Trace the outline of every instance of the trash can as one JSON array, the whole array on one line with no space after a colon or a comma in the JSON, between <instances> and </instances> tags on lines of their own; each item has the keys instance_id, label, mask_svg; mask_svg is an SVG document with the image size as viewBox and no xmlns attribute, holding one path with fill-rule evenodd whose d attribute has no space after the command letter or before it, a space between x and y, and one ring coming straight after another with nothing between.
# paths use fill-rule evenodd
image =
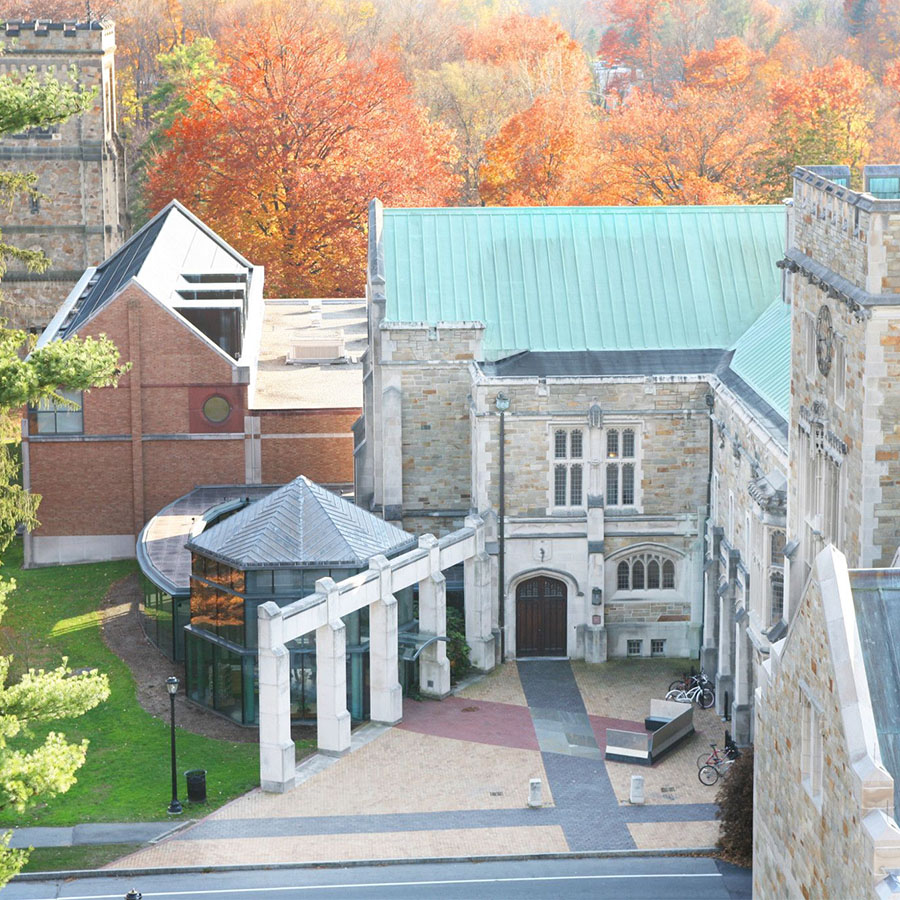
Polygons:
<instances>
[{"instance_id":1,"label":"trash can","mask_svg":"<svg viewBox=\"0 0 900 900\"><path fill-rule=\"evenodd\" d=\"M206 770L198 769L185 772L187 784L187 799L192 802L206 802Z\"/></svg>"}]
</instances>

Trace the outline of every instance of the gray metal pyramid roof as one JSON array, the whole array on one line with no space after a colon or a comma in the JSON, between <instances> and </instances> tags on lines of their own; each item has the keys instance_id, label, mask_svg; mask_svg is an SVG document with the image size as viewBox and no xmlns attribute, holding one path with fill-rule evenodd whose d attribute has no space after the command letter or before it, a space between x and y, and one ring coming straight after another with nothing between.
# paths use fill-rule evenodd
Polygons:
<instances>
[{"instance_id":1,"label":"gray metal pyramid roof","mask_svg":"<svg viewBox=\"0 0 900 900\"><path fill-rule=\"evenodd\" d=\"M393 555L416 546L416 538L302 476L196 536L186 544L188 549L240 569L287 567L365 567L375 554Z\"/></svg>"}]
</instances>

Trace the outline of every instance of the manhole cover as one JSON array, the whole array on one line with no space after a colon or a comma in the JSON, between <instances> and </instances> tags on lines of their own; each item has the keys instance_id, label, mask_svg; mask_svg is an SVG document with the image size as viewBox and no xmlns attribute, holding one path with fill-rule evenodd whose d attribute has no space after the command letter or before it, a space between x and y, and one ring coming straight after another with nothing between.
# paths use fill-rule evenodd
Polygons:
<instances>
[{"instance_id":1,"label":"manhole cover","mask_svg":"<svg viewBox=\"0 0 900 900\"><path fill-rule=\"evenodd\" d=\"M465 712L471 712L478 711L479 708L476 706L468 706L470 707L465 707L460 711Z\"/></svg>"}]
</instances>

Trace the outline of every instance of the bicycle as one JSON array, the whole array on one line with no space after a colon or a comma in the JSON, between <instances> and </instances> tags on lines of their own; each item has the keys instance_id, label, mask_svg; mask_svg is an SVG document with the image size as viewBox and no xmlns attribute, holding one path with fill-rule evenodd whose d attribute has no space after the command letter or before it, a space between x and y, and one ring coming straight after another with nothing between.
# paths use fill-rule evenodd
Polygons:
<instances>
[{"instance_id":1,"label":"bicycle","mask_svg":"<svg viewBox=\"0 0 900 900\"><path fill-rule=\"evenodd\" d=\"M704 688L715 694L715 687L713 682L702 669L699 674L692 672L689 674L685 673L681 679L676 679L669 684L668 691L681 690L688 691L697 686Z\"/></svg>"},{"instance_id":2,"label":"bicycle","mask_svg":"<svg viewBox=\"0 0 900 900\"><path fill-rule=\"evenodd\" d=\"M707 688L702 688L699 684L687 690L679 689L670 690L666 695L665 700L684 703L696 703L701 709L709 709L714 705L715 701L714 694Z\"/></svg>"},{"instance_id":3,"label":"bicycle","mask_svg":"<svg viewBox=\"0 0 900 900\"><path fill-rule=\"evenodd\" d=\"M712 752L704 752L699 755L697 759L697 764L698 770L706 765L714 766L729 760L732 761L741 755L736 745L726 734L726 741L724 749L720 751L715 743L711 743Z\"/></svg>"},{"instance_id":4,"label":"bicycle","mask_svg":"<svg viewBox=\"0 0 900 900\"><path fill-rule=\"evenodd\" d=\"M725 775L736 760L736 758L724 758L714 765L708 764L701 767L698 772L698 778L703 785L710 786L714 785L722 775Z\"/></svg>"}]
</instances>

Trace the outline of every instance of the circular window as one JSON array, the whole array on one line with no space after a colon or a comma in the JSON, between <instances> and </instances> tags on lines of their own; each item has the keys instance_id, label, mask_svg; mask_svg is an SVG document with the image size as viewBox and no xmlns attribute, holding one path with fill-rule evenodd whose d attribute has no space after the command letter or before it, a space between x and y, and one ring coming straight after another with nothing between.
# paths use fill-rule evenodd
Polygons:
<instances>
[{"instance_id":1,"label":"circular window","mask_svg":"<svg viewBox=\"0 0 900 900\"><path fill-rule=\"evenodd\" d=\"M213 424L221 424L227 419L231 412L231 405L225 398L219 395L214 395L206 400L203 405L202 410L205 417Z\"/></svg>"}]
</instances>

